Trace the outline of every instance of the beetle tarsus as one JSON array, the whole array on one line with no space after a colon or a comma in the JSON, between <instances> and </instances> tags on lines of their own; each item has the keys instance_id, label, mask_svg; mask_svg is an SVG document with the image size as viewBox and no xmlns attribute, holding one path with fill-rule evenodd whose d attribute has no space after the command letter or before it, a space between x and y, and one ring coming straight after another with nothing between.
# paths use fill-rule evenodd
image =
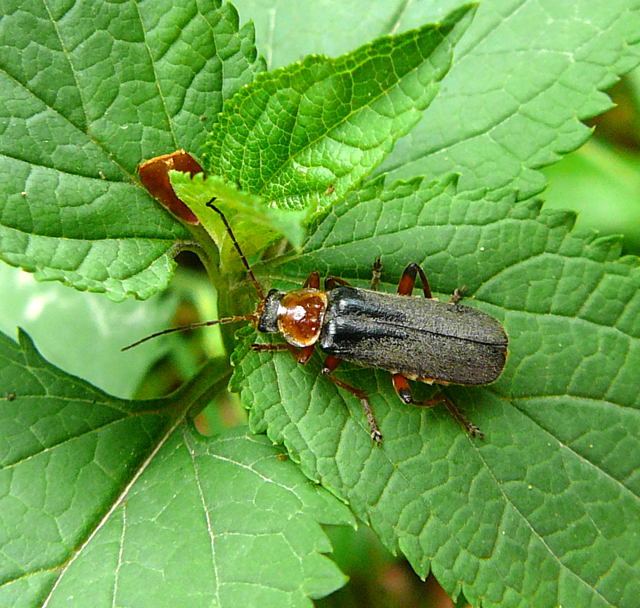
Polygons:
<instances>
[{"instance_id":1,"label":"beetle tarsus","mask_svg":"<svg viewBox=\"0 0 640 608\"><path fill-rule=\"evenodd\" d=\"M370 428L370 435L371 439L375 442L378 447L382 447L382 441L383 437L377 426L373 427L371 425L371 420L369 420ZM375 426L375 419L372 420Z\"/></svg>"},{"instance_id":2,"label":"beetle tarsus","mask_svg":"<svg viewBox=\"0 0 640 608\"><path fill-rule=\"evenodd\" d=\"M475 425L469 421L467 421L469 425L467 428L465 425L465 429L472 438L484 439L484 433Z\"/></svg>"},{"instance_id":3,"label":"beetle tarsus","mask_svg":"<svg viewBox=\"0 0 640 608\"><path fill-rule=\"evenodd\" d=\"M382 263L379 255L375 260L373 265L372 272L372 278L371 282L370 289L374 291L377 291L381 277L382 267Z\"/></svg>"},{"instance_id":4,"label":"beetle tarsus","mask_svg":"<svg viewBox=\"0 0 640 608\"><path fill-rule=\"evenodd\" d=\"M410 391L408 390L401 390L397 392L399 396L402 401L407 404L414 404L418 405L418 403L414 401L413 397Z\"/></svg>"},{"instance_id":5,"label":"beetle tarsus","mask_svg":"<svg viewBox=\"0 0 640 608\"><path fill-rule=\"evenodd\" d=\"M454 419L456 420L469 436L473 438L484 439L484 434L479 427L472 423L462 412L444 393L441 393L434 398L439 398L445 405L447 409Z\"/></svg>"},{"instance_id":6,"label":"beetle tarsus","mask_svg":"<svg viewBox=\"0 0 640 608\"><path fill-rule=\"evenodd\" d=\"M370 404L366 396L361 392L362 396L360 398L362 406L370 428L370 435L372 440L380 447L382 444L382 440L383 436L378 426Z\"/></svg>"},{"instance_id":7,"label":"beetle tarsus","mask_svg":"<svg viewBox=\"0 0 640 608\"><path fill-rule=\"evenodd\" d=\"M271 344L251 343L250 348L255 352L267 352L278 351L291 350L290 345L286 344Z\"/></svg>"},{"instance_id":8,"label":"beetle tarsus","mask_svg":"<svg viewBox=\"0 0 640 608\"><path fill-rule=\"evenodd\" d=\"M332 373L340 363L341 359L333 355L329 355L325 360L321 373L339 387L351 393L360 399L363 409L369 425L371 438L379 447L382 442L382 434L379 428L366 394L361 390L348 384L332 375Z\"/></svg>"},{"instance_id":9,"label":"beetle tarsus","mask_svg":"<svg viewBox=\"0 0 640 608\"><path fill-rule=\"evenodd\" d=\"M260 352L271 351L281 350L285 347L284 344L267 344L253 343L250 345L250 349L256 352Z\"/></svg>"},{"instance_id":10,"label":"beetle tarsus","mask_svg":"<svg viewBox=\"0 0 640 608\"><path fill-rule=\"evenodd\" d=\"M455 288L453 293L449 301L449 304L456 305L464 298L464 295L468 288L465 284L459 288Z\"/></svg>"}]
</instances>

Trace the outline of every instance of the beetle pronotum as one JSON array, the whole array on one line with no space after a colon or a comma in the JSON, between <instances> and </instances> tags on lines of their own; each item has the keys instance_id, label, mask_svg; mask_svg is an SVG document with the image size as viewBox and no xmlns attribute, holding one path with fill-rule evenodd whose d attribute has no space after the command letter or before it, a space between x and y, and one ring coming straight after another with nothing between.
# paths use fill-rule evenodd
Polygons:
<instances>
[{"instance_id":1,"label":"beetle pronotum","mask_svg":"<svg viewBox=\"0 0 640 608\"><path fill-rule=\"evenodd\" d=\"M342 360L390 371L395 392L404 403L425 406L442 403L471 436L483 435L442 392L426 401L415 401L408 380L440 384L481 385L491 383L499 377L505 365L508 340L502 325L488 314L459 304L464 289L456 289L448 303L433 299L428 280L422 268L413 262L402 273L396 295L378 291L382 265L379 258L374 262L372 282L369 289L358 288L337 277L328 276L321 290L319 272L312 271L302 288L287 292L273 289L266 295L247 261L223 212L213 204L215 196L206 205L219 214L260 299L254 314L224 318L161 331L138 341L122 350L133 347L159 335L218 324L249 321L262 333L280 333L286 342L279 344L253 344L252 349L259 352L289 350L299 364L307 364L316 345L327 354L322 371L334 384L360 398L367 419L372 439L380 445L382 435L365 392L334 376L333 372ZM424 298L410 297L418 275L421 280Z\"/></svg>"}]
</instances>

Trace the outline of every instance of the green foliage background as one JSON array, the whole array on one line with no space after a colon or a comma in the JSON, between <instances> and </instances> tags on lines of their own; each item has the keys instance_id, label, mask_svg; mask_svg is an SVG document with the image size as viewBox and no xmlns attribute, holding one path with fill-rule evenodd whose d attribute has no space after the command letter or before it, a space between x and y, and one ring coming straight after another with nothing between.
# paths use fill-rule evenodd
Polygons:
<instances>
[{"instance_id":1,"label":"green foliage background","mask_svg":"<svg viewBox=\"0 0 640 608\"><path fill-rule=\"evenodd\" d=\"M366 286L375 255L384 259L383 289L391 290L408 261L420 262L440 295L466 283L474 305L501 319L509 333L511 356L502 378L489 388L451 388L449 394L486 433L485 442L470 440L442 411L410 409L395 398L386 374L344 365L340 376L368 389L386 440L380 450L370 442L359 402L321 378L319 355L303 370L289 358L250 353L253 329L224 332L203 369L166 399L130 400L132 386L169 343L128 354L119 367L112 356L124 325L106 316L111 302L87 299L81 316L65 292L37 344L64 342L67 359L44 360L24 333L19 344L3 336L0 350L0 604L19 606L91 605L304 606L343 585L346 579L326 555L332 547L320 524L368 524L386 547L405 556L421 577L431 571L453 597L463 594L473 606L633 606L639 594L638 399L640 276L638 257L620 257L622 240L574 227L573 213L543 209L533 197L546 186L540 169L578 147L591 132L582 122L611 106L603 91L639 62L640 4L635 0L572 3L488 1L476 8L452 1L431 5L372 2L365 12L354 2L274 3L238 2L243 26L234 7L213 2L10 2L0 23L0 170L0 254L8 263L83 291L105 292L111 299L146 298L166 288L179 250L197 251L219 296L220 315L249 311L256 303L220 223L205 217L204 201L217 195L266 285L291 287L314 269ZM549 170L551 193L572 207L577 198L611 195L636 219L637 150L623 154L594 143ZM142 189L134 173L138 162L183 146L196 155L215 176L205 180L171 176L180 197L203 217L203 226L189 229L163 211ZM189 418L223 393L231 374L226 349L237 341L231 387L249 410L249 428L219 429L214 438L195 433ZM157 299L120 308L143 335L164 326L173 301ZM45 295L29 286L24 309L12 299L2 326L39 319ZM637 72L626 82L631 126L638 115ZM176 339L171 351L185 373L194 368L194 356ZM76 341L85 318L95 326L93 343ZM110 390L117 398L55 367L54 362ZM595 174L602 186L578 193L579 184ZM278 235L287 236L294 248L282 249ZM393 36L367 44L373 32ZM322 52L337 59L302 56ZM22 287L17 273L5 279Z\"/></svg>"}]
</instances>

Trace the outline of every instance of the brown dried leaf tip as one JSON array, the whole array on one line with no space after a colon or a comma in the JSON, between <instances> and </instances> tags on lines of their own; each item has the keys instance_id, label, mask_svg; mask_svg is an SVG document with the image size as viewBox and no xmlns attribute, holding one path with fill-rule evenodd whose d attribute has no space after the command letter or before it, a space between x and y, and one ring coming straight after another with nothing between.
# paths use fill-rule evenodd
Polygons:
<instances>
[{"instance_id":1,"label":"brown dried leaf tip","mask_svg":"<svg viewBox=\"0 0 640 608\"><path fill-rule=\"evenodd\" d=\"M192 176L203 171L199 164L190 154L183 150L179 150L172 153L155 157L139 165L137 170L143 184L152 195L157 199L169 210L183 221L193 225L199 225L199 220L195 215L176 195L171 185L168 174L171 169L188 173Z\"/></svg>"}]
</instances>

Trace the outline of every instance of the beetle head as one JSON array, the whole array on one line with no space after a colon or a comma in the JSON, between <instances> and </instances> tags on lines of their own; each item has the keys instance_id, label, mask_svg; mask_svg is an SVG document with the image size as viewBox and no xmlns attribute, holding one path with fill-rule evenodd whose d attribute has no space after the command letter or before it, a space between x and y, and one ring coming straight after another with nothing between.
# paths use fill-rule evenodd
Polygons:
<instances>
[{"instance_id":1,"label":"beetle head","mask_svg":"<svg viewBox=\"0 0 640 608\"><path fill-rule=\"evenodd\" d=\"M285 293L276 289L270 290L262 304L262 309L259 313L259 318L257 327L260 332L267 333L272 333L279 332L278 323L278 311L281 300Z\"/></svg>"}]
</instances>

